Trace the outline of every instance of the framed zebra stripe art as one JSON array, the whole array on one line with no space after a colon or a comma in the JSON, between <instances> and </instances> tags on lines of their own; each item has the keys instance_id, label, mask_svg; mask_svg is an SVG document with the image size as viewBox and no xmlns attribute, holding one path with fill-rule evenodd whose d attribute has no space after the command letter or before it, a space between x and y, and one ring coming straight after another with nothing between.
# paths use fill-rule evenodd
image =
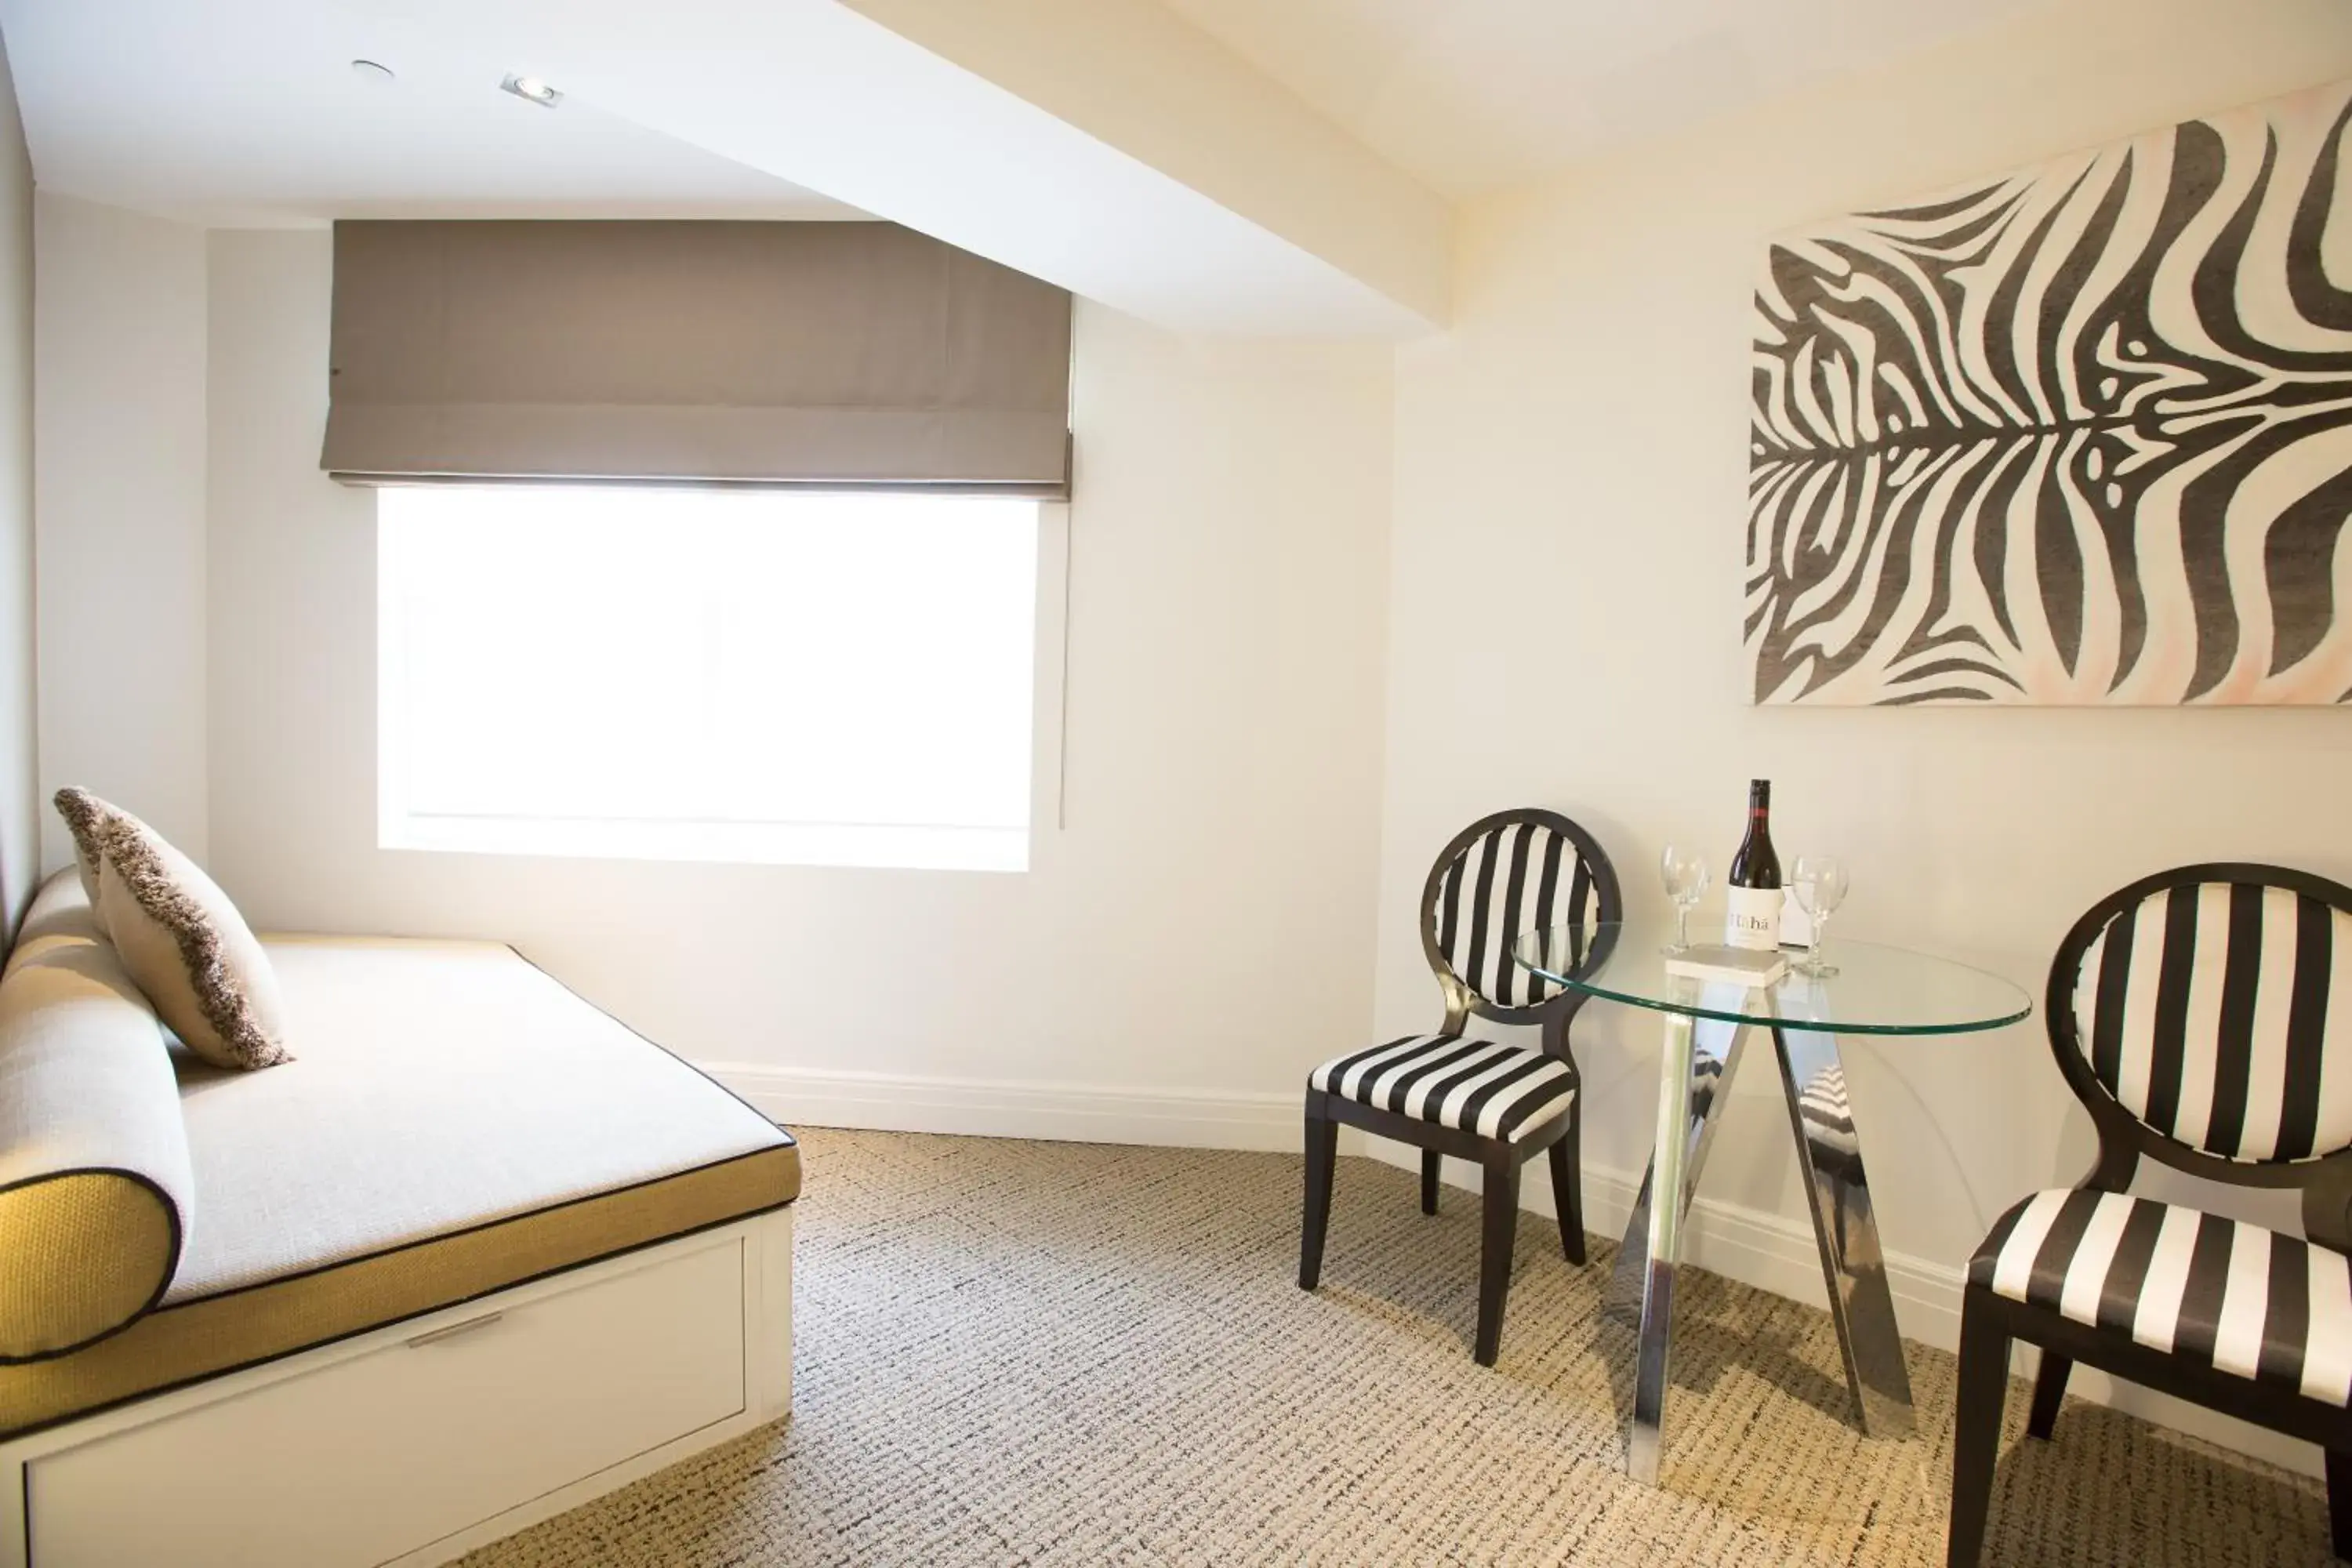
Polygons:
<instances>
[{"instance_id":1,"label":"framed zebra stripe art","mask_svg":"<svg viewBox=\"0 0 2352 1568\"><path fill-rule=\"evenodd\" d=\"M1836 219L1770 243L1755 301L1744 638L1757 703L2344 704L2352 698L2352 161L2345 158L2352 82L2170 127L1918 202Z\"/></svg>"}]
</instances>

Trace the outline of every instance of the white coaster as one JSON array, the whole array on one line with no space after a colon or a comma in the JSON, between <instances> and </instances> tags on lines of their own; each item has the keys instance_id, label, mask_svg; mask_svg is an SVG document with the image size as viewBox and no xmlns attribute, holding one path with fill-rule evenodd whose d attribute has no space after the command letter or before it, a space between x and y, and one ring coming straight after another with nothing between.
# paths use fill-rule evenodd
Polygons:
<instances>
[{"instance_id":1,"label":"white coaster","mask_svg":"<svg viewBox=\"0 0 2352 1568\"><path fill-rule=\"evenodd\" d=\"M1722 944L1696 944L1685 952L1666 956L1664 969L1669 975L1691 978L1709 983L1727 983L1754 989L1770 988L1784 977L1790 969L1788 956L1781 952L1736 948Z\"/></svg>"}]
</instances>

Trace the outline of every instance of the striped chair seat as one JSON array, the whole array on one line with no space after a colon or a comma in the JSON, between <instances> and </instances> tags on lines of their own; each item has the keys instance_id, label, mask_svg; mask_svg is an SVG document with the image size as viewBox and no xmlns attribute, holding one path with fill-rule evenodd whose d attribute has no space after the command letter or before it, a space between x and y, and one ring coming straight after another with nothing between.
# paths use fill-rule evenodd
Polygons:
<instances>
[{"instance_id":1,"label":"striped chair seat","mask_svg":"<svg viewBox=\"0 0 2352 1568\"><path fill-rule=\"evenodd\" d=\"M2002 1215L1970 1262L1969 1281L2007 1299L2053 1311L2075 1322L2126 1334L2145 1347L2345 1408L2352 1400L2352 1268L2344 1255L2261 1226L2155 1200L2089 1190L2054 1189L2037 1193Z\"/></svg>"},{"instance_id":2,"label":"striped chair seat","mask_svg":"<svg viewBox=\"0 0 2352 1568\"><path fill-rule=\"evenodd\" d=\"M1852 1116L1849 1093L1843 1067L1833 1068L1811 1083L1799 1097L1798 1109L1806 1127L1808 1140L1815 1149L1831 1151L1852 1159L1859 1160L1859 1142Z\"/></svg>"},{"instance_id":3,"label":"striped chair seat","mask_svg":"<svg viewBox=\"0 0 2352 1568\"><path fill-rule=\"evenodd\" d=\"M1410 1036L1328 1061L1309 1075L1309 1088L1427 1122L1515 1142L1566 1110L1575 1093L1573 1072L1567 1062L1533 1048L1446 1034Z\"/></svg>"}]
</instances>

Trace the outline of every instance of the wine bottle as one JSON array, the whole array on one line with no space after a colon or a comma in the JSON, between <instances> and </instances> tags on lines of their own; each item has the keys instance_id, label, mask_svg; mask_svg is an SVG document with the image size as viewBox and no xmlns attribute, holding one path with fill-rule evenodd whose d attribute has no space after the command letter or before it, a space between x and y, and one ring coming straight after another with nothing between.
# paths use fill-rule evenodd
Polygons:
<instances>
[{"instance_id":1,"label":"wine bottle","mask_svg":"<svg viewBox=\"0 0 2352 1568\"><path fill-rule=\"evenodd\" d=\"M1731 862L1727 881L1728 916L1726 940L1733 947L1770 952L1779 946L1783 897L1780 866L1769 833L1769 782L1752 780L1746 833Z\"/></svg>"}]
</instances>

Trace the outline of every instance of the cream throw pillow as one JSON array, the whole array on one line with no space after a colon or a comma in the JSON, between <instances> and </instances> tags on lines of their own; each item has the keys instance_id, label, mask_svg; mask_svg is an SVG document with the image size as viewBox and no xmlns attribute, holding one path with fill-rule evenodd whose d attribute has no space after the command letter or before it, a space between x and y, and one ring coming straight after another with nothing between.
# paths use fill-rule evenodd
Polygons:
<instances>
[{"instance_id":1,"label":"cream throw pillow","mask_svg":"<svg viewBox=\"0 0 2352 1568\"><path fill-rule=\"evenodd\" d=\"M199 1058L221 1067L250 1069L289 1060L280 996L266 953L227 896L199 868L134 816L79 791L61 791L57 805L70 825L79 807L89 806L99 866L96 910L125 970L173 1032ZM81 796L71 809L66 800L68 794Z\"/></svg>"}]
</instances>

